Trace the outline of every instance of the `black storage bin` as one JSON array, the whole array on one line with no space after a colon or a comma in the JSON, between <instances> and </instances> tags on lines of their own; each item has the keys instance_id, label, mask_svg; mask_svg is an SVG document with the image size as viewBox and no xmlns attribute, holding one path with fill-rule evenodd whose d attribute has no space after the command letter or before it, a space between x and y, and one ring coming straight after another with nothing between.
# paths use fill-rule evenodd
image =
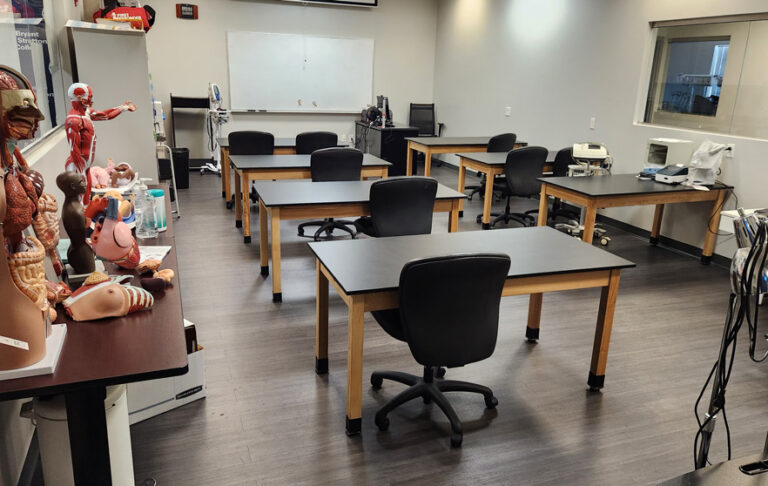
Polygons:
<instances>
[{"instance_id":1,"label":"black storage bin","mask_svg":"<svg viewBox=\"0 0 768 486\"><path fill-rule=\"evenodd\" d=\"M176 178L176 183L177 189L185 189L189 188L189 148L173 148L172 151L174 166L174 170Z\"/></svg>"}]
</instances>

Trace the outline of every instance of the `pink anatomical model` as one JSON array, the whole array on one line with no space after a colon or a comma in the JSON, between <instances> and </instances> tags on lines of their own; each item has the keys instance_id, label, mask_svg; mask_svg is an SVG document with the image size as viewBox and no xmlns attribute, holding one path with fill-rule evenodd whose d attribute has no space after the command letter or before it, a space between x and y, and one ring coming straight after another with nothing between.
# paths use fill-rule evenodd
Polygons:
<instances>
[{"instance_id":1,"label":"pink anatomical model","mask_svg":"<svg viewBox=\"0 0 768 486\"><path fill-rule=\"evenodd\" d=\"M140 259L139 248L127 224L121 221L118 211L119 201L112 197L108 197L103 221L97 221L89 242L96 255L123 268L130 269L136 268ZM96 202L92 202L86 210L86 216L91 217L91 212Z\"/></svg>"}]
</instances>

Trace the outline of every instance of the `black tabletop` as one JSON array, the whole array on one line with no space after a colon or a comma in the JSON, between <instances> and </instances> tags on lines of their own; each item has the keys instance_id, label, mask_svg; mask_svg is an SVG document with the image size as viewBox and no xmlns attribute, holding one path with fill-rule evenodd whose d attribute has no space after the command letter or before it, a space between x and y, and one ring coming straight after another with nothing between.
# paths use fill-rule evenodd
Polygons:
<instances>
[{"instance_id":1,"label":"black tabletop","mask_svg":"<svg viewBox=\"0 0 768 486\"><path fill-rule=\"evenodd\" d=\"M456 153L457 156L488 165L502 166L506 164L507 152L477 152L471 153ZM548 151L547 162L553 162L558 151Z\"/></svg>"},{"instance_id":2,"label":"black tabletop","mask_svg":"<svg viewBox=\"0 0 768 486\"><path fill-rule=\"evenodd\" d=\"M257 169L283 169L310 168L310 154L289 154L287 155L230 155L230 161L233 166L240 170ZM363 166L391 166L392 164L371 154L365 153L363 160Z\"/></svg>"},{"instance_id":3,"label":"black tabletop","mask_svg":"<svg viewBox=\"0 0 768 486\"><path fill-rule=\"evenodd\" d=\"M274 138L274 144L275 148L294 148L296 144L295 143L295 138L289 137ZM225 148L229 148L229 142L228 137L218 137L217 140L220 147Z\"/></svg>"},{"instance_id":4,"label":"black tabletop","mask_svg":"<svg viewBox=\"0 0 768 486\"><path fill-rule=\"evenodd\" d=\"M487 136L480 136L478 137L406 137L406 140L416 142L428 146L440 146L463 145L467 145L486 146L491 137Z\"/></svg>"},{"instance_id":5,"label":"black tabletop","mask_svg":"<svg viewBox=\"0 0 768 486\"><path fill-rule=\"evenodd\" d=\"M540 178L539 180L553 186L569 190L589 196L613 196L679 192L694 191L692 187L679 184L667 184L659 182L638 179L635 174L616 174L586 177L556 177ZM733 187L718 183L711 188L716 189L729 189Z\"/></svg>"},{"instance_id":6,"label":"black tabletop","mask_svg":"<svg viewBox=\"0 0 768 486\"><path fill-rule=\"evenodd\" d=\"M123 317L81 322L74 322L66 317L64 310L59 306L57 324L67 322L67 333L55 373L10 380L0 381L0 401L5 400L38 396L159 378L184 374L187 370L187 357L181 301L180 277L176 256L170 202L166 196L166 213L168 217L168 229L156 238L142 241L141 245L171 245L172 249L163 260L162 268L172 269L176 275L172 286L161 293L154 294L155 302L151 310L132 313ZM110 263L104 263L108 274L134 274L131 285L139 286L139 279L135 271L122 270ZM168 191L167 185L160 186Z\"/></svg>"},{"instance_id":7,"label":"black tabletop","mask_svg":"<svg viewBox=\"0 0 768 486\"><path fill-rule=\"evenodd\" d=\"M690 472L678 477L663 482L658 486L764 486L768 486L768 473L759 474L752 476L744 474L739 470L738 466L766 459L766 454L755 454L757 455L749 456L720 463L704 468Z\"/></svg>"},{"instance_id":8,"label":"black tabletop","mask_svg":"<svg viewBox=\"0 0 768 486\"><path fill-rule=\"evenodd\" d=\"M279 206L329 204L369 202L370 186L376 181L313 182L308 180L283 180L279 181L258 181L253 185L266 207ZM464 199L466 195L439 183L436 199Z\"/></svg>"},{"instance_id":9,"label":"black tabletop","mask_svg":"<svg viewBox=\"0 0 768 486\"><path fill-rule=\"evenodd\" d=\"M396 131L418 131L418 127L412 127L406 124L399 123L395 123L394 125L384 127L373 125L368 124L370 123L359 121L359 120L354 123L363 127L375 130Z\"/></svg>"},{"instance_id":10,"label":"black tabletop","mask_svg":"<svg viewBox=\"0 0 768 486\"><path fill-rule=\"evenodd\" d=\"M348 295L353 294L397 289L401 270L405 263L414 259L454 254L462 254L483 252L508 254L512 261L508 278L514 278L633 267L634 263L592 246L549 227L529 227L487 231L476 231L438 234L308 243L311 249Z\"/></svg>"}]
</instances>

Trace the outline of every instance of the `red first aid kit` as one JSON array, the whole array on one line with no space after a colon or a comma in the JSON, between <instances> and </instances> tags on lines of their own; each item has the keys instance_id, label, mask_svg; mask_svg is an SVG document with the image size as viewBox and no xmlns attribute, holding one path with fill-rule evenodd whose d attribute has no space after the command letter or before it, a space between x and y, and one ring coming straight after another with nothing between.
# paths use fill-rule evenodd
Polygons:
<instances>
[{"instance_id":1,"label":"red first aid kit","mask_svg":"<svg viewBox=\"0 0 768 486\"><path fill-rule=\"evenodd\" d=\"M120 6L112 8L105 8L97 10L93 15L94 21L99 18L103 18L115 21L129 22L132 29L142 29L147 32L154 23L155 17L155 10L148 6L138 7L125 7Z\"/></svg>"}]
</instances>

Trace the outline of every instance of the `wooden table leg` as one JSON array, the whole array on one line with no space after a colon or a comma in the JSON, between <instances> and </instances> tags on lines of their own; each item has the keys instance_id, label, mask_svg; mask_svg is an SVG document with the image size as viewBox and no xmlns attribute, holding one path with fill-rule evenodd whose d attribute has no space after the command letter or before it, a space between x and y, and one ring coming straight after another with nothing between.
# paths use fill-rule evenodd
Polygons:
<instances>
[{"instance_id":1,"label":"wooden table leg","mask_svg":"<svg viewBox=\"0 0 768 486\"><path fill-rule=\"evenodd\" d=\"M426 177L430 177L431 175L431 163L432 153L431 149L427 149L425 153L425 163L424 176Z\"/></svg>"},{"instance_id":2,"label":"wooden table leg","mask_svg":"<svg viewBox=\"0 0 768 486\"><path fill-rule=\"evenodd\" d=\"M723 209L724 204L727 194L727 190L720 190L717 198L713 203L708 222L704 245L702 251L701 262L704 264L710 264L714 250L721 217L720 213Z\"/></svg>"},{"instance_id":3,"label":"wooden table leg","mask_svg":"<svg viewBox=\"0 0 768 486\"><path fill-rule=\"evenodd\" d=\"M528 319L526 331L526 339L530 342L536 342L539 338L539 332L542 306L543 294L541 293L530 294L529 304Z\"/></svg>"},{"instance_id":4,"label":"wooden table leg","mask_svg":"<svg viewBox=\"0 0 768 486\"><path fill-rule=\"evenodd\" d=\"M250 182L248 175L244 172L241 176L241 196L242 200L241 205L243 214L242 215L242 221L244 240L246 244L251 242L250 225Z\"/></svg>"},{"instance_id":5,"label":"wooden table leg","mask_svg":"<svg viewBox=\"0 0 768 486\"><path fill-rule=\"evenodd\" d=\"M229 189L229 163L226 155L227 149L220 147L221 176L222 186L222 196L228 203L229 199L227 196Z\"/></svg>"},{"instance_id":6,"label":"wooden table leg","mask_svg":"<svg viewBox=\"0 0 768 486\"><path fill-rule=\"evenodd\" d=\"M663 216L664 208L664 204L657 204L655 207L654 217L650 237L650 244L654 246L658 245L659 242L660 232Z\"/></svg>"},{"instance_id":7,"label":"wooden table leg","mask_svg":"<svg viewBox=\"0 0 768 486\"><path fill-rule=\"evenodd\" d=\"M281 254L280 231L280 209L276 207L271 209L270 214L271 230L272 270L273 296L273 302L278 303L282 302L281 283Z\"/></svg>"},{"instance_id":8,"label":"wooden table leg","mask_svg":"<svg viewBox=\"0 0 768 486\"><path fill-rule=\"evenodd\" d=\"M548 219L548 211L549 207L548 203L547 186L544 182L541 187L540 199L539 204L538 219L537 226L546 226Z\"/></svg>"},{"instance_id":9,"label":"wooden table leg","mask_svg":"<svg viewBox=\"0 0 768 486\"><path fill-rule=\"evenodd\" d=\"M612 270L610 273L609 284L602 289L598 315L590 369L588 380L588 385L591 391L597 391L604 386L605 373L611 333L620 278L620 270Z\"/></svg>"},{"instance_id":10,"label":"wooden table leg","mask_svg":"<svg viewBox=\"0 0 768 486\"><path fill-rule=\"evenodd\" d=\"M466 168L464 165L463 158L460 158L459 165L458 182L458 186L457 191L463 194L465 189L466 172ZM458 212L459 217L463 217L463 212L464 200L462 199L459 203L459 214Z\"/></svg>"},{"instance_id":11,"label":"wooden table leg","mask_svg":"<svg viewBox=\"0 0 768 486\"><path fill-rule=\"evenodd\" d=\"M242 227L242 214L243 210L242 206L241 187L241 175L238 170L234 172L235 185L235 225L238 229Z\"/></svg>"},{"instance_id":12,"label":"wooden table leg","mask_svg":"<svg viewBox=\"0 0 768 486\"><path fill-rule=\"evenodd\" d=\"M265 277L269 276L268 236L268 232L267 209L260 197L259 202L260 235L260 247L259 249L260 253L261 275Z\"/></svg>"},{"instance_id":13,"label":"wooden table leg","mask_svg":"<svg viewBox=\"0 0 768 486\"><path fill-rule=\"evenodd\" d=\"M482 229L490 229L490 217L492 204L493 184L494 176L487 172L486 177L486 182L485 187L483 208L482 221Z\"/></svg>"},{"instance_id":14,"label":"wooden table leg","mask_svg":"<svg viewBox=\"0 0 768 486\"><path fill-rule=\"evenodd\" d=\"M317 275L316 280L317 285L316 308L316 345L315 368L317 374L324 374L328 373L328 314L329 288L329 283L327 277L322 273L320 261L317 259L316 266Z\"/></svg>"},{"instance_id":15,"label":"wooden table leg","mask_svg":"<svg viewBox=\"0 0 768 486\"><path fill-rule=\"evenodd\" d=\"M364 318L364 296L352 295L349 302L348 333L348 359L347 382L346 425L346 435L357 435L361 432L362 412L362 385Z\"/></svg>"},{"instance_id":16,"label":"wooden table leg","mask_svg":"<svg viewBox=\"0 0 768 486\"><path fill-rule=\"evenodd\" d=\"M416 175L413 171L413 151L410 140L407 145L406 164L406 175Z\"/></svg>"},{"instance_id":17,"label":"wooden table leg","mask_svg":"<svg viewBox=\"0 0 768 486\"><path fill-rule=\"evenodd\" d=\"M104 386L66 393L65 400L68 422L68 427L74 482L79 485L112 485L111 466L109 451L108 434L104 404L106 396L106 390Z\"/></svg>"},{"instance_id":18,"label":"wooden table leg","mask_svg":"<svg viewBox=\"0 0 768 486\"><path fill-rule=\"evenodd\" d=\"M458 223L459 211L461 199L453 200L449 214L449 219L448 232L454 232L458 231Z\"/></svg>"},{"instance_id":19,"label":"wooden table leg","mask_svg":"<svg viewBox=\"0 0 768 486\"><path fill-rule=\"evenodd\" d=\"M587 243L592 244L594 233L595 224L597 207L594 201L590 201L586 208L585 214L584 227L582 236L582 240Z\"/></svg>"}]
</instances>

